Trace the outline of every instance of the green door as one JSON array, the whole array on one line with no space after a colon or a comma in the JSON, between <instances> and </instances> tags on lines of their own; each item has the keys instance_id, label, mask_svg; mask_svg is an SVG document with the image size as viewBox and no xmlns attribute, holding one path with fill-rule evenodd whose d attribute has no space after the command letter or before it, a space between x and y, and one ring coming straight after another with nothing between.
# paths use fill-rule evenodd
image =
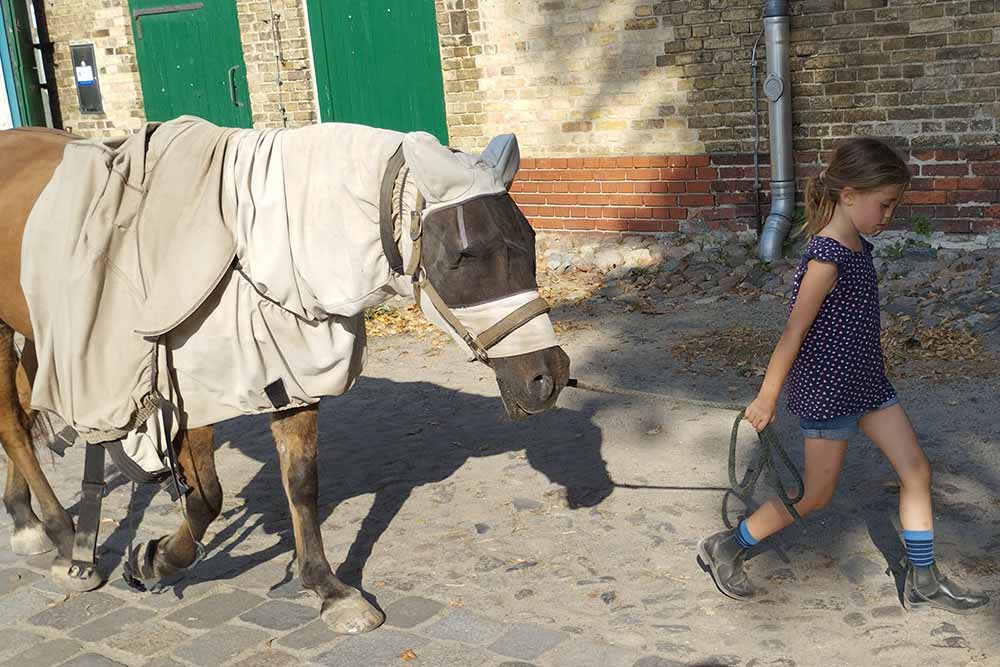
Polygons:
<instances>
[{"instance_id":1,"label":"green door","mask_svg":"<svg viewBox=\"0 0 1000 667\"><path fill-rule=\"evenodd\" d=\"M2 23L6 31L6 38L10 51L10 61L15 99L11 100L12 106L16 106L20 116L18 124L37 126L46 126L46 121L44 105L27 4L26 0L0 0L0 10L4 16Z\"/></svg>"},{"instance_id":2,"label":"green door","mask_svg":"<svg viewBox=\"0 0 1000 667\"><path fill-rule=\"evenodd\" d=\"M178 4L173 0L129 0L146 115L148 120L168 120L186 114L197 116L221 126L249 128L252 123L244 62L235 3L219 0Z\"/></svg>"},{"instance_id":3,"label":"green door","mask_svg":"<svg viewBox=\"0 0 1000 667\"><path fill-rule=\"evenodd\" d=\"M351 122L403 131L423 130L433 133L445 144L448 140L434 0L308 0L309 23L312 42L321 117L323 121Z\"/></svg>"}]
</instances>

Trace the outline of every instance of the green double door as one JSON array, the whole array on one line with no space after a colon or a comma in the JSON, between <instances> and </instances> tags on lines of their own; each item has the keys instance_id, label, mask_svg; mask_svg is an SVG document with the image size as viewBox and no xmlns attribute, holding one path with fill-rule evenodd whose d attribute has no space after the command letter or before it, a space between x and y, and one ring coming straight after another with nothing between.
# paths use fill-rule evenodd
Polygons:
<instances>
[{"instance_id":1,"label":"green double door","mask_svg":"<svg viewBox=\"0 0 1000 667\"><path fill-rule=\"evenodd\" d=\"M438 36L434 0L308 0L308 11L321 119L325 121L350 122L403 131L423 130L435 134L444 144L448 141Z\"/></svg>"},{"instance_id":2,"label":"green double door","mask_svg":"<svg viewBox=\"0 0 1000 667\"><path fill-rule=\"evenodd\" d=\"M129 0L146 116L148 120L168 120L186 114L195 115L221 126L249 128L252 122L244 61L235 2L220 0L178 3L174 0Z\"/></svg>"}]
</instances>

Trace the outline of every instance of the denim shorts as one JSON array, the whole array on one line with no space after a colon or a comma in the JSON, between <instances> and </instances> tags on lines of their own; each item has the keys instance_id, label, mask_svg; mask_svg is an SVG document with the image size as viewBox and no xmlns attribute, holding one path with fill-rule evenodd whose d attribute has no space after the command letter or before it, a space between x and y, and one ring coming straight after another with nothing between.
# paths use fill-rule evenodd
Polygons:
<instances>
[{"instance_id":1,"label":"denim shorts","mask_svg":"<svg viewBox=\"0 0 1000 667\"><path fill-rule=\"evenodd\" d=\"M838 417L826 420L810 420L803 418L799 419L803 437L813 439L842 440L848 440L859 432L859 420L866 414L898 404L898 398L894 396L874 410L862 413Z\"/></svg>"}]
</instances>

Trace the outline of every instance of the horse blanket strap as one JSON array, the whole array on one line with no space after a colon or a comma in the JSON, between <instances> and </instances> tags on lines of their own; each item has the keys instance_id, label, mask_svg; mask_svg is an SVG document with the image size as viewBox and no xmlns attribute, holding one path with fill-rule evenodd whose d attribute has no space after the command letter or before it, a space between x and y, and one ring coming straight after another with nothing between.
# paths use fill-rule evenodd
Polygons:
<instances>
[{"instance_id":1,"label":"horse blanket strap","mask_svg":"<svg viewBox=\"0 0 1000 667\"><path fill-rule=\"evenodd\" d=\"M543 298L537 298L512 312L478 336L479 342L483 348L488 350L524 324L537 316L550 312L551 307Z\"/></svg>"},{"instance_id":2,"label":"horse blanket strap","mask_svg":"<svg viewBox=\"0 0 1000 667\"><path fill-rule=\"evenodd\" d=\"M86 448L84 478L82 484L81 508L77 524L69 576L81 579L87 579L92 575L96 567L96 555L98 534L100 522L102 502L105 490L104 475L105 448L97 444L88 444Z\"/></svg>"},{"instance_id":3,"label":"horse blanket strap","mask_svg":"<svg viewBox=\"0 0 1000 667\"><path fill-rule=\"evenodd\" d=\"M437 311L461 338L470 349L477 360L485 364L489 364L489 357L486 349L480 342L458 319L429 282L424 279L418 281L415 275L414 284L414 293L419 309L419 291L426 293Z\"/></svg>"},{"instance_id":4,"label":"horse blanket strap","mask_svg":"<svg viewBox=\"0 0 1000 667\"><path fill-rule=\"evenodd\" d=\"M392 197L395 180L405 160L401 143L397 150L390 159L387 165L381 185L379 202L380 234L383 251L392 271L398 274L402 274L404 270L404 262L394 237L394 226L391 219L392 211Z\"/></svg>"}]
</instances>

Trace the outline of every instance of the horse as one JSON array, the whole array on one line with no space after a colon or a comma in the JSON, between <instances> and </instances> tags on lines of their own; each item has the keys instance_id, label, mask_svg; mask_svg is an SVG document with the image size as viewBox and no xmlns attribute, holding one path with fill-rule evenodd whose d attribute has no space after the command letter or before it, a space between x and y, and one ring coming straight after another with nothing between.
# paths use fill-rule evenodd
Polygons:
<instances>
[{"instance_id":1,"label":"horse","mask_svg":"<svg viewBox=\"0 0 1000 667\"><path fill-rule=\"evenodd\" d=\"M536 289L534 231L507 192L517 168L516 142L507 137L477 156L449 150L435 153L422 179L397 180L393 198L422 201L437 169L448 170L449 154L465 165L492 166L493 174L503 185L501 191L437 206L433 212L411 214L413 227L382 234L383 249L396 277L411 278L418 305L429 319L471 350L471 355L493 369L507 414L516 420L551 409L569 376L569 358L558 344L505 356L490 354L489 348L547 308L528 304L494 324L471 325L456 313ZM4 505L13 520L12 550L26 556L56 550L51 572L54 581L66 591L80 593L102 586L107 577L96 569L89 577L70 576L75 536L74 520L59 501L40 466L34 449L39 411L32 408L32 387L38 371L31 310L21 285L22 262L45 261L22 255L26 227L33 208L62 162L68 146L81 138L56 130L23 128L0 132L0 324L0 440L8 458ZM279 458L281 479L291 515L300 583L320 598L320 615L335 633L350 634L370 631L385 621L383 613L335 575L324 550L317 504L317 402L271 413L271 428ZM221 510L223 495L214 459L212 424L192 426L183 422L172 444L180 472L190 487L183 521L174 533L146 543L144 554L130 563L143 580L161 579L182 573L198 559L201 539ZM23 350L16 349L15 333L24 337ZM32 508L31 497L36 498L41 517Z\"/></svg>"}]
</instances>

